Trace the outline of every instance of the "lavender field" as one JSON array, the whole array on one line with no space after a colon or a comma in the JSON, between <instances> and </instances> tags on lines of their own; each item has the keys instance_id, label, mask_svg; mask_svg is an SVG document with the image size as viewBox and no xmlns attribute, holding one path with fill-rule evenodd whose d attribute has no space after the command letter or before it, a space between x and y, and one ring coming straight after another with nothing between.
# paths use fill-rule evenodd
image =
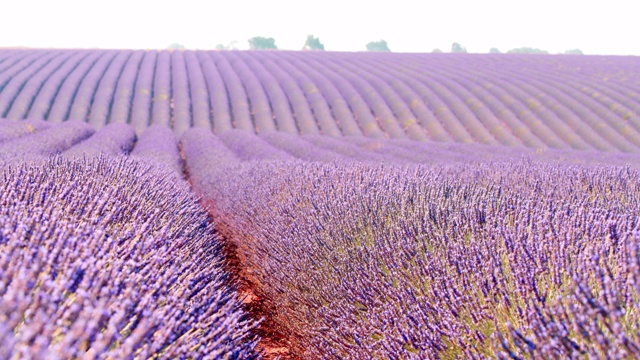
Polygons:
<instances>
[{"instance_id":1,"label":"lavender field","mask_svg":"<svg viewBox=\"0 0 640 360\"><path fill-rule=\"evenodd\" d=\"M525 55L409 54L261 51L26 50L0 50L0 358L247 359L440 359L639 358L640 354L640 64L634 57Z\"/></svg>"},{"instance_id":2,"label":"lavender field","mask_svg":"<svg viewBox=\"0 0 640 360\"><path fill-rule=\"evenodd\" d=\"M405 139L564 149L637 152L640 145L640 121L638 117L640 94L640 66L634 57L526 55L347 53L273 51L37 50L20 50L0 50L0 116L11 120L36 119L58 122L71 120L88 122L98 129L110 123L129 123L139 135L148 125L161 124L171 127L178 136L191 127L205 127L218 134L234 128L261 134L277 131L293 134Z\"/></svg>"}]
</instances>

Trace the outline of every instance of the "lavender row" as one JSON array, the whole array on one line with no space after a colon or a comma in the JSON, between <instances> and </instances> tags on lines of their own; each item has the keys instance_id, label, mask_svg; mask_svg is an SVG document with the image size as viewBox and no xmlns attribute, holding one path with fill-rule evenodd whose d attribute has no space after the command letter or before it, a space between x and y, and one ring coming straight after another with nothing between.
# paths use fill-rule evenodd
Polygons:
<instances>
[{"instance_id":1,"label":"lavender row","mask_svg":"<svg viewBox=\"0 0 640 360\"><path fill-rule=\"evenodd\" d=\"M87 122L91 124L96 128L101 128L107 124L112 108L114 97L118 82L125 67L128 60L133 56L133 51L120 51L109 65L100 80L94 95L91 99L91 104L89 112L83 115L79 114L73 114L73 118L80 119L87 118Z\"/></svg>"},{"instance_id":2,"label":"lavender row","mask_svg":"<svg viewBox=\"0 0 640 360\"><path fill-rule=\"evenodd\" d=\"M367 136L377 138L381 138L386 136L375 119L363 98L349 81L338 74L327 68L325 64L314 59L308 59L310 65L319 71L340 90L342 96L347 102L362 132ZM326 99L329 95L324 95Z\"/></svg>"},{"instance_id":3,"label":"lavender row","mask_svg":"<svg viewBox=\"0 0 640 360\"><path fill-rule=\"evenodd\" d=\"M307 135L297 136L281 132L272 132L258 136L250 132L236 129L222 133L217 136L240 160L291 160L296 159L315 162L349 162L382 163L394 165L423 164L437 165L442 164L453 165L518 160L524 159L541 163L559 164L604 165L630 166L637 169L640 165L640 158L637 154L609 153L594 151L555 150L557 149L535 150L523 147L492 145L445 143L429 141L418 142L405 139L373 139L361 136L353 136L337 138L323 135Z\"/></svg>"},{"instance_id":4,"label":"lavender row","mask_svg":"<svg viewBox=\"0 0 640 360\"><path fill-rule=\"evenodd\" d=\"M601 139L595 140L602 133L609 138L620 136L612 133L604 123L611 122L615 123L619 122L616 116L606 111L595 114L582 106L585 104L590 107L599 107L598 102L583 98L581 103L570 97L579 98L580 94L565 87L563 78L553 75L548 71L540 71L535 66L531 66L531 70L536 72L536 77L532 78L530 74L523 75L521 71L505 67L498 69L492 69L491 79L500 78L505 73L511 73L514 77L523 79L523 84L518 84L518 87L527 87L531 88L530 94L537 96L543 101L545 106L540 106L538 100L531 97L522 98L534 110L543 110L543 116L550 117L554 112L562 120L548 120L544 122L560 122L556 126L564 121L572 127L570 131L579 133L587 142L601 148L610 149L612 144L629 152L630 147L626 140L615 140L606 145ZM549 86L543 87L532 87L527 85L538 78L546 78L550 79ZM456 71L466 78L467 71L462 68L462 63L458 66L439 66L448 72ZM599 127L600 131L592 132L588 126L583 125L584 121L592 127ZM567 133L565 128L564 130L555 130L562 136ZM572 76L572 72L562 72L567 75ZM592 84L598 86L596 82L591 79ZM565 88L565 93L557 92ZM550 96L541 97L540 94L546 94ZM585 73L579 75L584 77ZM628 137L628 134L621 134Z\"/></svg>"},{"instance_id":5,"label":"lavender row","mask_svg":"<svg viewBox=\"0 0 640 360\"><path fill-rule=\"evenodd\" d=\"M181 134L192 126L191 121L191 102L189 90L189 80L185 63L183 53L178 51L171 52L172 97L172 116L171 123L172 127L179 136Z\"/></svg>"},{"instance_id":6,"label":"lavender row","mask_svg":"<svg viewBox=\"0 0 640 360\"><path fill-rule=\"evenodd\" d=\"M157 57L156 68L154 82L154 88L152 102L153 106L151 116L152 124L159 124L169 126L171 126L172 89L171 68L171 60L170 53L166 52L160 52Z\"/></svg>"},{"instance_id":7,"label":"lavender row","mask_svg":"<svg viewBox=\"0 0 640 360\"><path fill-rule=\"evenodd\" d=\"M123 155L128 155L133 148L136 138L134 129L129 124L111 123L100 129L93 135L89 138L79 143L62 153L63 156L70 158L97 157L104 154L112 156Z\"/></svg>"},{"instance_id":8,"label":"lavender row","mask_svg":"<svg viewBox=\"0 0 640 360\"><path fill-rule=\"evenodd\" d=\"M532 116L528 116L531 110L528 106L521 110L519 109L516 116L520 118L524 124L536 132L536 134L543 133L540 137L543 141L550 143L552 147L566 147L566 144L579 149L586 149L590 147L572 134L571 129L565 127L562 121L558 119L552 112L545 108L534 108L533 110L540 111ZM451 69L441 65L432 66L437 75L441 67L450 72L455 72L458 84L464 86L470 81L475 81L467 78L468 69L463 68L461 63L460 67L452 66ZM520 125L519 120L511 118L506 129L490 125L485 128L493 132L501 131L514 132ZM509 95L516 96L522 92L521 89L511 87L502 102L512 106L520 105L510 100ZM500 81L502 76L498 76L488 79L491 85L486 86L487 90L496 87L496 83ZM438 82L447 81L451 76L435 76ZM483 108L476 105L472 111L475 113L482 112ZM412 75L424 77L417 69L412 71ZM546 128L550 126L552 130ZM540 118L544 119L541 123ZM557 139L558 136L563 139ZM466 106L461 104L460 107Z\"/></svg>"},{"instance_id":9,"label":"lavender row","mask_svg":"<svg viewBox=\"0 0 640 360\"><path fill-rule=\"evenodd\" d=\"M169 127L157 124L148 127L139 137L131 154L134 157L148 162L159 163L168 168L181 177L183 172L183 165L179 150L178 144L175 135Z\"/></svg>"},{"instance_id":10,"label":"lavender row","mask_svg":"<svg viewBox=\"0 0 640 360\"><path fill-rule=\"evenodd\" d=\"M407 135L403 129L403 122L408 120L400 114L394 114L391 109L385 98L388 94L383 91L388 90L388 85L371 76L369 72L363 72L357 67L351 67L348 62L336 61L334 62L327 62L331 69L342 76L350 82L366 101L368 106L372 111L381 127L390 138L407 138ZM424 136L417 135L417 139L424 139Z\"/></svg>"},{"instance_id":11,"label":"lavender row","mask_svg":"<svg viewBox=\"0 0 640 360\"><path fill-rule=\"evenodd\" d=\"M225 83L218 69L215 64L205 52L196 52L196 55L202 67L203 74L207 84L207 88L211 110L211 115L213 124L212 129L214 133L221 133L233 128L231 119L232 117L229 96Z\"/></svg>"},{"instance_id":12,"label":"lavender row","mask_svg":"<svg viewBox=\"0 0 640 360\"><path fill-rule=\"evenodd\" d=\"M210 169L211 173L217 172L226 167L240 162L240 158L234 154L234 152L225 145L223 141L209 131L203 128L193 128L186 131L182 136L180 141L184 158L185 158L188 177L193 186L199 188L214 187L217 180L215 176L210 176L205 169ZM201 171L196 170L201 168Z\"/></svg>"},{"instance_id":13,"label":"lavender row","mask_svg":"<svg viewBox=\"0 0 640 360\"><path fill-rule=\"evenodd\" d=\"M30 135L39 131L46 129L50 126L50 123L43 121L32 120L19 122L9 121L5 119L0 119L0 144L1 144L10 140Z\"/></svg>"},{"instance_id":14,"label":"lavender row","mask_svg":"<svg viewBox=\"0 0 640 360\"><path fill-rule=\"evenodd\" d=\"M205 127L211 130L211 112L205 78L203 74L202 68L194 52L190 51L184 54L188 75L190 87L190 93L192 113L192 122L194 127Z\"/></svg>"},{"instance_id":15,"label":"lavender row","mask_svg":"<svg viewBox=\"0 0 640 360\"><path fill-rule=\"evenodd\" d=\"M276 78L278 83L287 96L287 99L297 126L299 133L304 134L312 134L319 133L318 121L315 119L310 107L309 103L302 90L298 85L295 78L288 72L284 71L279 64L270 59L261 63L263 67Z\"/></svg>"},{"instance_id":16,"label":"lavender row","mask_svg":"<svg viewBox=\"0 0 640 360\"><path fill-rule=\"evenodd\" d=\"M25 161L36 161L54 155L59 154L93 135L95 131L90 125L82 122L67 122L56 126L51 126L28 136L23 136L0 144L0 161L4 164L16 162L19 163Z\"/></svg>"},{"instance_id":17,"label":"lavender row","mask_svg":"<svg viewBox=\"0 0 640 360\"><path fill-rule=\"evenodd\" d=\"M130 123L135 129L137 134L141 134L150 123L151 113L153 93L154 88L153 83L157 57L157 51L150 51L145 53L138 72L135 84L135 88L132 101L131 108Z\"/></svg>"},{"instance_id":18,"label":"lavender row","mask_svg":"<svg viewBox=\"0 0 640 360\"><path fill-rule=\"evenodd\" d=\"M569 130L597 149L606 150L610 150L614 148L624 151L629 151L633 149L634 145L630 144L626 139L609 127L603 117L598 116L585 107L582 103L573 98L568 93L564 92L564 85L555 82L550 86L537 80L531 82L528 78L527 82L533 85L523 84L519 86L524 90L533 89L528 91L530 96L535 94L539 94L541 89L547 96L539 96L536 100L530 97L526 99L527 105L531 108L553 108L560 121L567 124ZM578 94L571 94L575 97ZM560 131L568 131L565 129Z\"/></svg>"},{"instance_id":19,"label":"lavender row","mask_svg":"<svg viewBox=\"0 0 640 360\"><path fill-rule=\"evenodd\" d=\"M145 54L146 53L140 50L134 52L128 60L124 67L117 83L113 97L111 108L107 123L116 123L125 124L131 122L131 115L132 101L134 93L136 80L140 71L141 62Z\"/></svg>"},{"instance_id":20,"label":"lavender row","mask_svg":"<svg viewBox=\"0 0 640 360\"><path fill-rule=\"evenodd\" d=\"M209 358L259 358L253 333L254 323L247 318L223 268L220 245L206 216L185 183L172 181L162 169L122 158L102 157L77 161L54 158L38 166L22 165L3 167L0 189L0 281L0 357L5 358Z\"/></svg>"},{"instance_id":21,"label":"lavender row","mask_svg":"<svg viewBox=\"0 0 640 360\"><path fill-rule=\"evenodd\" d=\"M285 151L294 157L305 161L318 162L325 162L346 161L351 159L331 150L318 147L302 138L301 136L297 136L281 132L273 132L261 135L261 138L275 148Z\"/></svg>"},{"instance_id":22,"label":"lavender row","mask_svg":"<svg viewBox=\"0 0 640 360\"><path fill-rule=\"evenodd\" d=\"M296 159L290 154L272 145L257 135L253 133L243 130L235 129L223 133L218 136L225 146L232 151L241 161L261 161L284 160L291 160Z\"/></svg>"},{"instance_id":23,"label":"lavender row","mask_svg":"<svg viewBox=\"0 0 640 360\"><path fill-rule=\"evenodd\" d=\"M563 83L550 79L547 80L544 88L547 96L542 99L554 98L564 103L572 111L576 114L598 134L619 149L624 151L628 151L638 145L640 137L637 127L631 126L629 120L638 120L637 115L635 118L631 115L626 118L623 116L609 116L616 104L599 98L597 102L593 102L594 96L587 96L581 92L574 91ZM574 122L573 128L583 126L582 122ZM541 76L541 81L545 78Z\"/></svg>"}]
</instances>

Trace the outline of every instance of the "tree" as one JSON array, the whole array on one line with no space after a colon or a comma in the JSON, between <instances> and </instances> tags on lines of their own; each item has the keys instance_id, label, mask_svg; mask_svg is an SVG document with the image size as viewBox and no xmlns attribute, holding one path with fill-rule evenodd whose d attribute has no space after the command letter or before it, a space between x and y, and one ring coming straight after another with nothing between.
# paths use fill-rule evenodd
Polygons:
<instances>
[{"instance_id":1,"label":"tree","mask_svg":"<svg viewBox=\"0 0 640 360\"><path fill-rule=\"evenodd\" d=\"M500 50L494 47L492 47L489 51L489 53L495 54L499 54L501 53Z\"/></svg>"},{"instance_id":2,"label":"tree","mask_svg":"<svg viewBox=\"0 0 640 360\"><path fill-rule=\"evenodd\" d=\"M574 55L584 55L582 51L579 49L574 49L570 50L567 50L563 53L565 54Z\"/></svg>"},{"instance_id":3,"label":"tree","mask_svg":"<svg viewBox=\"0 0 640 360\"><path fill-rule=\"evenodd\" d=\"M167 48L167 49L178 50L185 50L185 46L179 43L171 43Z\"/></svg>"},{"instance_id":4,"label":"tree","mask_svg":"<svg viewBox=\"0 0 640 360\"><path fill-rule=\"evenodd\" d=\"M517 48L509 50L507 53L520 54L548 54L548 51L535 48L527 47L520 47L522 48Z\"/></svg>"},{"instance_id":5,"label":"tree","mask_svg":"<svg viewBox=\"0 0 640 360\"><path fill-rule=\"evenodd\" d=\"M389 52L391 51L388 46L387 42L384 40L380 40L378 41L372 41L366 44L366 47L367 51L372 51Z\"/></svg>"},{"instance_id":6,"label":"tree","mask_svg":"<svg viewBox=\"0 0 640 360\"><path fill-rule=\"evenodd\" d=\"M254 50L277 49L274 38L268 38L257 36L248 40L250 48L250 49Z\"/></svg>"},{"instance_id":7,"label":"tree","mask_svg":"<svg viewBox=\"0 0 640 360\"><path fill-rule=\"evenodd\" d=\"M451 52L454 53L467 53L467 52L466 48L465 48L458 43L456 42L454 42L451 47Z\"/></svg>"},{"instance_id":8,"label":"tree","mask_svg":"<svg viewBox=\"0 0 640 360\"><path fill-rule=\"evenodd\" d=\"M307 37L305 43L303 47L303 50L325 50L324 45L320 42L319 38L315 37L312 35L307 35Z\"/></svg>"},{"instance_id":9,"label":"tree","mask_svg":"<svg viewBox=\"0 0 640 360\"><path fill-rule=\"evenodd\" d=\"M216 45L215 49L218 50L235 50L239 49L237 47L238 42L236 41L231 41L230 43L226 45L220 44Z\"/></svg>"},{"instance_id":10,"label":"tree","mask_svg":"<svg viewBox=\"0 0 640 360\"><path fill-rule=\"evenodd\" d=\"M432 53L442 53L443 51L438 48L436 48L432 50Z\"/></svg>"}]
</instances>

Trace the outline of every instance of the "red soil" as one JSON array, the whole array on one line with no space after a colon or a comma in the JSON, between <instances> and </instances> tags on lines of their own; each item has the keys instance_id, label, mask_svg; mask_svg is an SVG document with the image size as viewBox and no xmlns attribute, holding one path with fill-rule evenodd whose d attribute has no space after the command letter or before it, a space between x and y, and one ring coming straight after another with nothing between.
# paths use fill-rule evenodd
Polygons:
<instances>
[{"instance_id":1,"label":"red soil","mask_svg":"<svg viewBox=\"0 0 640 360\"><path fill-rule=\"evenodd\" d=\"M250 268L242 253L235 244L242 243L242 239L233 239L233 226L222 220L222 216L214 211L215 207L206 203L203 198L202 204L209 213L214 222L218 237L223 245L223 252L225 260L225 269L231 276L231 281L237 285L238 292L251 318L260 322L257 333L261 338L258 347L262 353L264 359L301 359L290 352L295 346L288 331L275 321L276 309L271 303L262 296L260 281L254 275L256 271Z\"/></svg>"},{"instance_id":2,"label":"red soil","mask_svg":"<svg viewBox=\"0 0 640 360\"><path fill-rule=\"evenodd\" d=\"M232 239L233 227L226 223L221 215L216 213L214 204L202 198L200 203L207 210L217 232L218 238L221 243L225 260L225 270L230 274L232 283L237 284L238 292L251 318L260 322L256 332L261 339L257 346L266 360L275 359L301 359L289 350L294 348L291 337L286 335L287 331L277 324L275 320L276 309L265 300L260 291L261 285L257 278L251 274L256 271L249 268L243 256L238 250L236 244L242 239ZM181 144L179 144L180 155L183 160L183 173L193 189L193 183L191 183L184 155Z\"/></svg>"}]
</instances>

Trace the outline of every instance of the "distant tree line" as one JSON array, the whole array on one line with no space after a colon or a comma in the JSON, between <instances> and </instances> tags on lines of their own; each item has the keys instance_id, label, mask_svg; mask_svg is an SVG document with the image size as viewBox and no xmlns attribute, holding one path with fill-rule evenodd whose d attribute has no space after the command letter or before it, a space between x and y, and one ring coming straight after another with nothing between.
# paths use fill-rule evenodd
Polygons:
<instances>
[{"instance_id":1,"label":"distant tree line","mask_svg":"<svg viewBox=\"0 0 640 360\"><path fill-rule=\"evenodd\" d=\"M324 45L321 43L319 38L315 37L312 35L308 35L304 44L303 49L304 50L325 50Z\"/></svg>"},{"instance_id":2,"label":"distant tree line","mask_svg":"<svg viewBox=\"0 0 640 360\"><path fill-rule=\"evenodd\" d=\"M267 50L272 49L276 51L277 47L275 43L275 39L271 37L267 38L266 37L256 36L257 37L253 37L248 40L250 49L253 50Z\"/></svg>"},{"instance_id":3,"label":"distant tree line","mask_svg":"<svg viewBox=\"0 0 640 360\"><path fill-rule=\"evenodd\" d=\"M254 36L248 40L250 50L277 50L275 39L271 37ZM318 37L311 34L307 36L301 50L315 50L324 51L325 47ZM376 41L371 41L364 45L367 51L376 52L391 52L386 40L381 39ZM506 54L549 54L548 51L536 48L528 47L519 47L507 51ZM226 45L219 44L215 46L215 50L237 50L238 41L233 41ZM458 42L454 42L451 46L450 53L467 53L467 49ZM567 50L562 54L575 55L583 55L582 51L578 48ZM179 43L173 43L166 48L176 50L184 50L185 46ZM493 47L489 49L489 53L494 54L503 54L498 48ZM432 53L442 53L442 50L437 48L432 50Z\"/></svg>"},{"instance_id":4,"label":"distant tree line","mask_svg":"<svg viewBox=\"0 0 640 360\"><path fill-rule=\"evenodd\" d=\"M377 41L372 41L366 44L366 47L367 51L389 52L391 51L388 46L387 42L384 40L381 40Z\"/></svg>"},{"instance_id":5,"label":"distant tree line","mask_svg":"<svg viewBox=\"0 0 640 360\"><path fill-rule=\"evenodd\" d=\"M528 47L521 47L519 48L515 48L507 51L506 54L549 54L548 51L536 48ZM454 42L451 47L451 53L466 53L467 49L458 43ZM583 55L583 52L579 49L573 49L567 50L563 54ZM489 53L494 54L500 54L502 53L497 47L493 47L489 49ZM436 53L442 53L442 51L436 48L431 52Z\"/></svg>"}]
</instances>

